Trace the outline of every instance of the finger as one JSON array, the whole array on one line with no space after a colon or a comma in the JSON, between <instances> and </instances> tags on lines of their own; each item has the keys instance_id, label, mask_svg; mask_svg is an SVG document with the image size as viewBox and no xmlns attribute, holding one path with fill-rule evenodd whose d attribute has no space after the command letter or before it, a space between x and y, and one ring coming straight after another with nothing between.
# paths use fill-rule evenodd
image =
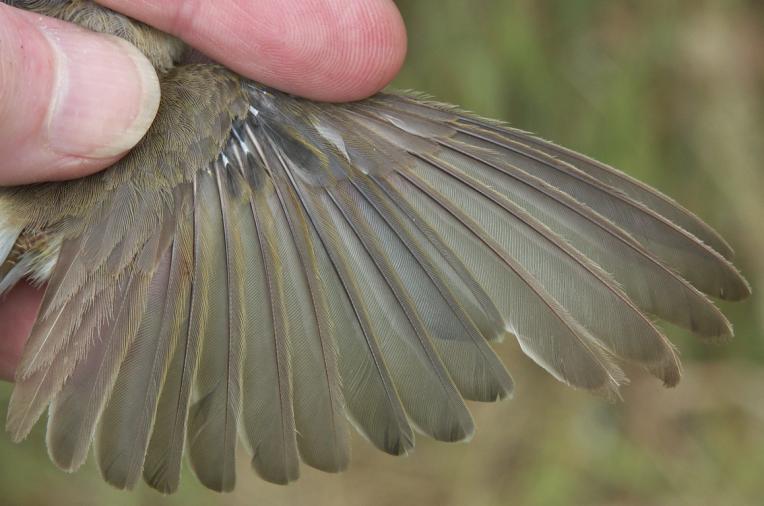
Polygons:
<instances>
[{"instance_id":1,"label":"finger","mask_svg":"<svg viewBox=\"0 0 764 506\"><path fill-rule=\"evenodd\" d=\"M392 0L233 0L226 2L209 2L205 0L98 0L103 4L180 37L212 58L253 79L286 91L317 100L346 101L364 98L385 86L399 70L406 53L406 34L401 16Z\"/></svg>"},{"instance_id":2,"label":"finger","mask_svg":"<svg viewBox=\"0 0 764 506\"><path fill-rule=\"evenodd\" d=\"M73 25L16 9L0 4L0 146L0 185L17 184L79 177L107 167L139 141L152 122L158 107L160 93L156 74L150 64L137 49L119 38L87 32Z\"/></svg>"},{"instance_id":3,"label":"finger","mask_svg":"<svg viewBox=\"0 0 764 506\"><path fill-rule=\"evenodd\" d=\"M0 380L12 380L17 365L21 358L23 347L30 333L45 289L33 287L25 283L21 283L13 288L0 302L0 320L3 324L0 336Z\"/></svg>"}]
</instances>

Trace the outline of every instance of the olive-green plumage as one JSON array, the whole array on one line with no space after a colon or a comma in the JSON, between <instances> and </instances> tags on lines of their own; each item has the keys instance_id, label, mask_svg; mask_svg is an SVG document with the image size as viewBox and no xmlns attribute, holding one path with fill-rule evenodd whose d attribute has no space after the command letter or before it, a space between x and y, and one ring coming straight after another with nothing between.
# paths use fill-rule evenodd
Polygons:
<instances>
[{"instance_id":1,"label":"olive-green plumage","mask_svg":"<svg viewBox=\"0 0 764 506\"><path fill-rule=\"evenodd\" d=\"M675 350L652 320L654 316L711 339L731 337L731 325L707 297L742 300L751 290L730 262L732 251L718 234L669 198L607 166L507 126L410 94L381 94L353 104L319 104L271 90L212 63L184 64L186 47L176 39L85 0L4 1L128 39L147 55L159 73L162 95L158 116L145 138L111 169L81 180L0 189L0 294L23 277L48 282L43 304L19 368L7 425L14 440L23 439L47 407L49 411L47 440L51 458L64 469L78 469L94 441L96 459L105 479L117 487L133 487L140 477L166 494L178 488L182 456L187 455L198 478L212 490L231 490L235 484L234 459L240 437L259 476L279 484L298 478L300 461L328 472L347 468L351 426L384 452L403 455L414 446L414 430L446 442L469 438L475 427L463 400L495 401L511 395L513 381L488 344L512 333L528 356L564 383L612 396L626 379L617 362L637 362L669 386L678 382L681 371Z\"/></svg>"}]
</instances>

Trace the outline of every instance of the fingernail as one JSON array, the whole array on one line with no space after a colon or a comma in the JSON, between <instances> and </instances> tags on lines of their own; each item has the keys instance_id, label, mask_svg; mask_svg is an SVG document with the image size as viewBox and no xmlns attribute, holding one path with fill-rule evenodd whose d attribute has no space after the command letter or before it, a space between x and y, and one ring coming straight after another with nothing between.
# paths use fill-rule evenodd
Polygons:
<instances>
[{"instance_id":1,"label":"fingernail","mask_svg":"<svg viewBox=\"0 0 764 506\"><path fill-rule=\"evenodd\" d=\"M134 146L143 136L153 121L159 105L160 91L157 75L150 62L133 46L120 38L51 25L40 27L54 50L56 67L54 93L47 118L48 142L54 152L65 155L89 158L112 158L122 154Z\"/></svg>"}]
</instances>

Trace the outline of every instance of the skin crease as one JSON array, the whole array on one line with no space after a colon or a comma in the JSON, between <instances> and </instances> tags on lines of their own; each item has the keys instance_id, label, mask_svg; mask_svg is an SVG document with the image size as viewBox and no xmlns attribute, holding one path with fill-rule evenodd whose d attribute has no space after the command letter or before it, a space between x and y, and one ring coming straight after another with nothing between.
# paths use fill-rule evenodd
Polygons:
<instances>
[{"instance_id":1,"label":"skin crease","mask_svg":"<svg viewBox=\"0 0 764 506\"><path fill-rule=\"evenodd\" d=\"M102 4L176 35L203 52L245 76L283 90L317 100L346 101L364 98L383 88L400 69L406 53L406 34L402 19L392 0L233 0L223 3L194 0L102 0ZM0 185L5 185L83 176L110 166L118 157L73 158L62 155L39 157L32 153L45 125L44 118L54 88L44 70L52 57L36 25L55 26L57 35L71 42L63 47L87 44L92 34L67 34L76 30L54 20L47 20L0 4L0 35L12 33L25 52L13 54L14 47L0 55L0 125L16 124L25 116L28 120L20 142L0 142L0 160L33 160L26 163L0 166ZM44 291L21 283L0 301L0 379L11 381ZM28 69L19 65L19 61L41 61L34 69L42 78L35 81L37 87L19 85ZM115 116L131 110L129 105L117 104ZM0 137L11 135L0 128ZM130 96L139 101L137 93Z\"/></svg>"}]
</instances>

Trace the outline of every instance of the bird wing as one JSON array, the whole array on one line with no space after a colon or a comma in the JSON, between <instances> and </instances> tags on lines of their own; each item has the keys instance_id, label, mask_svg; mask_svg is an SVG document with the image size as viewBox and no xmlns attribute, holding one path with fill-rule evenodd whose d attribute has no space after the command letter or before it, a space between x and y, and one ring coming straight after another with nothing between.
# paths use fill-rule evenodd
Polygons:
<instances>
[{"instance_id":1,"label":"bird wing","mask_svg":"<svg viewBox=\"0 0 764 506\"><path fill-rule=\"evenodd\" d=\"M176 490L184 453L203 484L219 491L233 488L237 437L245 443L257 473L269 482L287 483L298 477L300 461L326 471L340 471L348 465L350 425L381 450L400 455L414 447L414 430L444 442L468 439L475 427L463 400L493 401L511 395L513 381L488 344L512 334L528 357L566 384L614 397L625 378L618 362L638 363L669 386L680 380L676 351L652 320L658 317L706 338L730 337L732 327L708 297L740 301L750 288L730 262L731 250L719 235L669 198L611 168L526 133L413 94L383 94L352 104L317 104L244 81L239 98L218 111L197 113L219 123L217 134L195 142L194 121L170 114L129 157L138 157L145 174L136 179L106 171L108 197L93 202L71 223L48 287L41 312L21 366L9 413L9 428L16 439L24 437L49 403L48 444L53 461L70 470L82 464L94 439L98 464L106 480L119 487L132 487L140 477L164 493ZM178 86L162 97L166 107L188 108L205 99L190 86ZM181 128L190 141L170 153L158 140ZM8 254L21 229L7 224L0 233L0 253ZM206 160L201 143L220 153Z\"/></svg>"}]
</instances>

